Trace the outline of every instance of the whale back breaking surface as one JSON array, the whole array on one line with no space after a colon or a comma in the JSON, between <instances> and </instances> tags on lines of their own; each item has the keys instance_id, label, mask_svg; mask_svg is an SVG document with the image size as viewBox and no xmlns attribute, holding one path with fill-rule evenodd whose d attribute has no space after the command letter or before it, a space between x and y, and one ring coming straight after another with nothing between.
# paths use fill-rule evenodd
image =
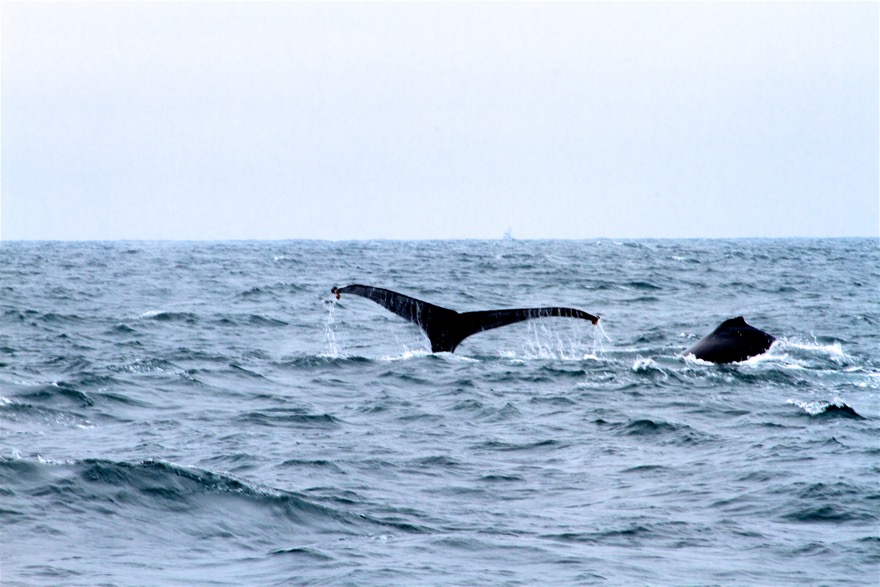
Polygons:
<instances>
[{"instance_id":1,"label":"whale back breaking surface","mask_svg":"<svg viewBox=\"0 0 880 587\"><path fill-rule=\"evenodd\" d=\"M739 316L724 321L712 332L687 349L684 354L692 354L697 358L708 362L724 364L743 361L767 351L775 340L773 336L748 324L743 317Z\"/></svg>"},{"instance_id":2,"label":"whale back breaking surface","mask_svg":"<svg viewBox=\"0 0 880 587\"><path fill-rule=\"evenodd\" d=\"M342 293L354 294L372 300L390 311L419 326L426 334L431 342L432 352L454 352L455 348L466 338L477 333L527 320L548 317L565 317L589 320L594 324L598 321L598 317L578 309L561 307L518 308L467 312L462 313L383 288L357 284L353 284L339 288L335 287L330 291L338 296Z\"/></svg>"}]
</instances>

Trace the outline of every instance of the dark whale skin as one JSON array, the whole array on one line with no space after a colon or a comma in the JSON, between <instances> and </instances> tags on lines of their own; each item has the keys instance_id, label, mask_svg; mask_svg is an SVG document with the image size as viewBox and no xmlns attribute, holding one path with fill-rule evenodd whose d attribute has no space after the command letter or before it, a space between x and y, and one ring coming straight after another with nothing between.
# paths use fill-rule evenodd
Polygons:
<instances>
[{"instance_id":1,"label":"dark whale skin","mask_svg":"<svg viewBox=\"0 0 880 587\"><path fill-rule=\"evenodd\" d=\"M725 364L743 361L767 351L776 339L771 335L748 324L743 317L739 316L724 321L711 333L701 339L685 351L685 355L690 354L703 361L720 364Z\"/></svg>"},{"instance_id":2,"label":"dark whale skin","mask_svg":"<svg viewBox=\"0 0 880 587\"><path fill-rule=\"evenodd\" d=\"M460 313L454 310L435 305L388 289L358 284L352 284L342 287L332 287L331 292L338 300L343 293L357 295L371 300L420 327L429 338L433 352L454 352L455 348L466 338L477 333L527 320L549 317L562 317L588 320L595 325L600 318L576 308L558 307L517 308L467 312Z\"/></svg>"}]
</instances>

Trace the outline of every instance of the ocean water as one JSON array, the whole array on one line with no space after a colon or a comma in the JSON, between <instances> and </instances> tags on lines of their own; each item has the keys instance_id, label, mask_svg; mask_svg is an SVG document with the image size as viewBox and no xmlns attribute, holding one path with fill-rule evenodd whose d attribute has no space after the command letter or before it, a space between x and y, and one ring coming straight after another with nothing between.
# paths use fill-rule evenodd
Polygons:
<instances>
[{"instance_id":1,"label":"ocean water","mask_svg":"<svg viewBox=\"0 0 880 587\"><path fill-rule=\"evenodd\" d=\"M1 243L0 261L0 585L675 585L875 585L880 578L880 240L797 240L505 241ZM362 297L332 298L329 288L356 282L385 287L458 310L549 305L574 306L603 317L598 325L554 317L510 326L470 337L453 353L432 353L419 329ZM728 317L740 316L779 339L768 353L739 364L715 366L682 356L683 350Z\"/></svg>"}]
</instances>

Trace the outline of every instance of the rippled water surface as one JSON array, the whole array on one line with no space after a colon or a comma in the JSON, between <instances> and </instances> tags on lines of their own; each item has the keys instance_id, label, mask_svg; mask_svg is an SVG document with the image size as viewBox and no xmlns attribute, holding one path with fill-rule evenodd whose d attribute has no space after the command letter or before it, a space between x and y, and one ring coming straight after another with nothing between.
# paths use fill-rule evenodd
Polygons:
<instances>
[{"instance_id":1,"label":"rippled water surface","mask_svg":"<svg viewBox=\"0 0 880 587\"><path fill-rule=\"evenodd\" d=\"M315 242L173 243L3 243L0 252L0 577L2 585L292 584L437 585L631 584L878 585L880 566L880 258L877 239L850 240ZM560 318L542 319L474 335L452 353L433 354L419 329L362 297L332 298L330 287L355 282L381 286L459 310L551 305L574 306L603 317L599 324ZM719 367L681 356L683 350L726 318L740 316L779 339L766 355Z\"/></svg>"}]
</instances>

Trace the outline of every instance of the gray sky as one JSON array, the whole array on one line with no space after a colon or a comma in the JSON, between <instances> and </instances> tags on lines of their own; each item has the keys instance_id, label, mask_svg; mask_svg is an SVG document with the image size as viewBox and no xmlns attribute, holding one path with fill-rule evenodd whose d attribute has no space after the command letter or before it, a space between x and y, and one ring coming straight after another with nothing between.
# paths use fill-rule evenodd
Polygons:
<instances>
[{"instance_id":1,"label":"gray sky","mask_svg":"<svg viewBox=\"0 0 880 587\"><path fill-rule=\"evenodd\" d=\"M2 23L2 192L2 239L224 239L499 238L509 229L516 238L830 236L877 236L880 216L878 63L880 18L877 2L569 3L50 3L2 2Z\"/></svg>"}]
</instances>

